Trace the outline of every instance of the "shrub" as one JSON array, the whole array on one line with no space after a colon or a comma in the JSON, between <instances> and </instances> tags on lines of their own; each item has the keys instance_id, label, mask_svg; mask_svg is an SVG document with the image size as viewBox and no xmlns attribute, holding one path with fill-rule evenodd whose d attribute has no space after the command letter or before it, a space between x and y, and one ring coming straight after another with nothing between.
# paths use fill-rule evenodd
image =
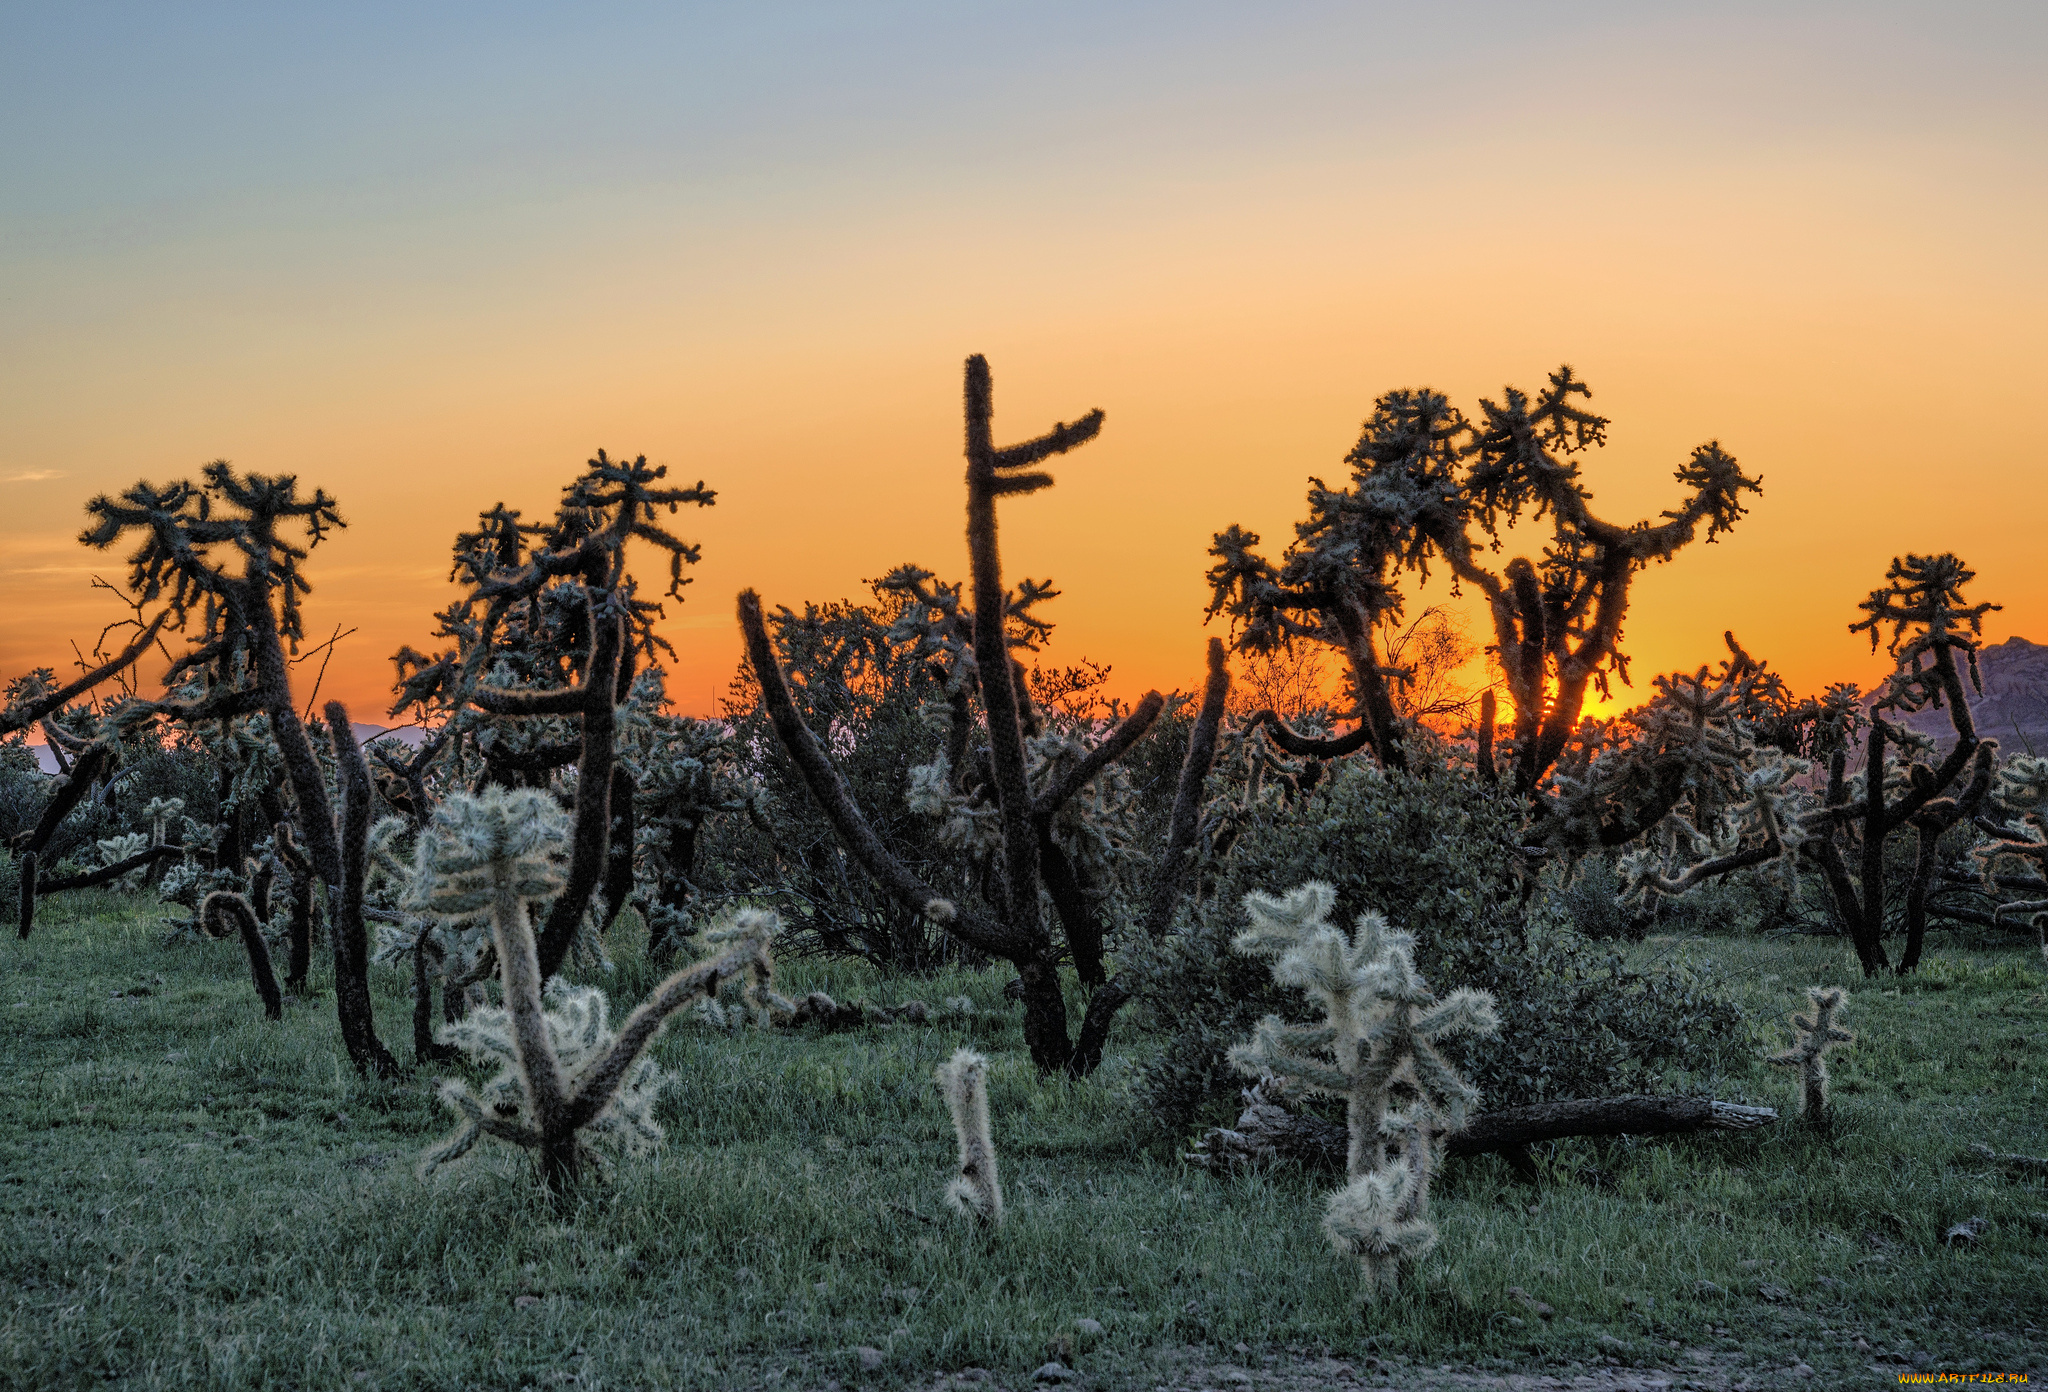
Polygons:
<instances>
[{"instance_id":1,"label":"shrub","mask_svg":"<svg viewBox=\"0 0 2048 1392\"><path fill-rule=\"evenodd\" d=\"M1241 902L1247 892L1321 879L1335 888L1338 921L1376 910L1416 938L1415 965L1440 990L1489 990L1497 1000L1502 1027L1498 1039L1460 1041L1453 1061L1483 1090L1487 1106L1654 1088L1667 1066L1701 1068L1737 1041L1740 1012L1691 965L1636 970L1576 932L1552 897L1524 893L1526 869L1515 839L1522 809L1515 798L1439 767L1386 775L1354 762L1344 766L1293 810L1261 809L1248 820L1212 896L1194 908L1179 931L1143 953L1137 998L1151 1025L1169 1035L1164 1050L1140 1068L1135 1086L1142 1105L1166 1128L1180 1130L1241 1085L1225 1056L1267 1014L1309 1023L1299 994L1276 987L1263 964L1231 951L1231 940L1247 926Z\"/></svg>"}]
</instances>

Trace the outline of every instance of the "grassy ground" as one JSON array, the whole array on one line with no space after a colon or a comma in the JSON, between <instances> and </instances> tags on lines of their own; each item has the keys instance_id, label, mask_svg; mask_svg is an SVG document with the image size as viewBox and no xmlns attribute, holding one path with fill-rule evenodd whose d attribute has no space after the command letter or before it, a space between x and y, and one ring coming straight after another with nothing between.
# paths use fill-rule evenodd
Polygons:
<instances>
[{"instance_id":1,"label":"grassy ground","mask_svg":"<svg viewBox=\"0 0 2048 1392\"><path fill-rule=\"evenodd\" d=\"M1454 1163L1436 1204L1444 1246L1395 1305L1369 1310L1317 1229L1326 1175L1208 1176L1137 1126L1122 1093L1123 1057L1080 1086L1034 1077L996 975L911 984L796 964L784 985L887 1000L970 994L983 1012L965 1028L897 1026L847 1034L724 1035L681 1023L663 1038L665 1149L560 1213L538 1199L517 1163L494 1159L423 1187L412 1161L448 1124L425 1079L368 1085L350 1074L325 997L291 1007L281 1027L264 1022L232 944L161 945L159 931L112 900L71 895L48 904L32 941L0 947L0 1384L25 1387L347 1387L934 1386L946 1373L1022 1387L1051 1351L1097 1386L1309 1386L1347 1366L1365 1383L1490 1385L1516 1368L1576 1372L1604 1386L1655 1385L1628 1368L1670 1368L1699 1385L1876 1386L1913 1371L2048 1371L2048 1191L1957 1155L1973 1139L2007 1152L2048 1153L2040 1060L2048 1019L2040 959L2015 951L1955 952L1906 989L1864 989L1841 947L1812 939L1710 944L1770 1035L1812 982L1849 985L1858 1044L1836 1066L1840 1123L1825 1137L1788 1123L1750 1134L1556 1145L1534 1189L1491 1159ZM952 1145L931 1069L963 1041L993 1054L992 1102L1012 1220L993 1241L963 1230L938 1201ZM1720 1084L1728 1099L1784 1105L1790 1078L1763 1067ZM385 973L378 1005L387 1041L406 1038L402 980ZM1974 1246L1945 1246L1944 1229L1978 1215L1990 1225ZM649 975L625 959L612 982L615 999L634 999Z\"/></svg>"}]
</instances>

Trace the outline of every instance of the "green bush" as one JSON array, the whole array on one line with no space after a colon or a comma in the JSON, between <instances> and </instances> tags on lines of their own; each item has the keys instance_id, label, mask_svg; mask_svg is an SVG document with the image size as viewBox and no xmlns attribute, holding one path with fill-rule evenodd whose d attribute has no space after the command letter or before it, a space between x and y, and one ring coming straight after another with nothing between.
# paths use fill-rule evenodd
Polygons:
<instances>
[{"instance_id":1,"label":"green bush","mask_svg":"<svg viewBox=\"0 0 2048 1392\"><path fill-rule=\"evenodd\" d=\"M1457 1061L1484 1092L1486 1106L1657 1089L1669 1068L1706 1069L1742 1037L1739 1009L1691 963L1636 971L1577 932L1554 896L1527 894L1517 837L1522 810L1514 798L1439 767L1387 775L1351 760L1294 811L1258 813L1234 846L1213 893L1181 919L1178 931L1134 962L1141 1021L1169 1036L1165 1048L1137 1072L1136 1089L1142 1104L1163 1126L1178 1131L1234 1096L1243 1084L1224 1057L1266 1013L1306 1022L1299 994L1276 988L1264 963L1231 951L1231 938L1245 926L1241 897L1251 889L1283 894L1309 879L1335 887L1339 922L1374 908L1417 937L1416 963L1438 994L1466 986L1493 992L1503 1025L1497 1039L1462 1042Z\"/></svg>"}]
</instances>

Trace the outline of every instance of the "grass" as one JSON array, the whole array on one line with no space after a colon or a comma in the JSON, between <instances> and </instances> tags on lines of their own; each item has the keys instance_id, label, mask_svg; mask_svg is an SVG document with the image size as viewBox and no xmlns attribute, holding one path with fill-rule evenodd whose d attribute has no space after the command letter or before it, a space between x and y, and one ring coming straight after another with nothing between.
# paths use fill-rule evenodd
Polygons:
<instances>
[{"instance_id":1,"label":"grass","mask_svg":"<svg viewBox=\"0 0 2048 1392\"><path fill-rule=\"evenodd\" d=\"M1872 1370L2048 1371L2048 1192L1957 1153L1973 1139L2007 1152L2048 1153L2039 1062L2048 1016L2039 956L1990 948L1941 959L1914 981L1865 987L1842 947L1820 939L1716 941L1713 952L1772 1044L1809 983L1847 985L1857 1045L1834 1056L1839 1122L1825 1135L1784 1121L1759 1133L1557 1144L1533 1189L1492 1158L1454 1163L1437 1197L1443 1247L1395 1304L1372 1310L1317 1228L1329 1177L1290 1171L1220 1178L1182 1164L1172 1138L1147 1137L1123 1095L1128 1052L1081 1085L1035 1077L996 974L884 982L845 966L793 963L783 987L886 1000L969 994L981 1014L957 1025L729 1036L680 1022L663 1037L665 1148L560 1211L538 1198L518 1160L499 1155L422 1186L413 1159L449 1126L426 1077L375 1085L352 1076L324 996L265 1023L233 944L172 944L118 898L74 894L47 903L34 939L0 949L6 1064L0 1083L0 1384L25 1387L529 1387L894 1386L978 1366L1017 1386L1053 1351L1101 1385L1157 1385L1175 1361L1244 1366L1262 1383L1325 1353L1400 1371L1448 1363L1476 1371L1609 1362L1730 1372L1764 1386L1803 1362L1828 1386L1871 1385ZM994 1239L968 1232L938 1201L953 1147L931 1070L963 1041L992 1054L991 1101L1012 1220ZM1789 1106L1793 1079L1761 1064L1724 1084L1727 1099ZM407 1017L400 974L379 971L379 1026L403 1055ZM652 980L646 965L626 957L608 984L622 1007ZM1976 1215L1991 1224L1974 1246L1944 1245L1946 1228Z\"/></svg>"}]
</instances>

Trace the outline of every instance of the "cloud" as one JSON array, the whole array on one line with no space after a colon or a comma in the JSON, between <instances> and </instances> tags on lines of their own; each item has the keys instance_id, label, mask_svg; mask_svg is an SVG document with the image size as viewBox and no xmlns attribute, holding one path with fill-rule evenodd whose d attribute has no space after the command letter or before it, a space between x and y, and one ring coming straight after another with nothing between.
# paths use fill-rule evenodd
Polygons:
<instances>
[{"instance_id":1,"label":"cloud","mask_svg":"<svg viewBox=\"0 0 2048 1392\"><path fill-rule=\"evenodd\" d=\"M0 483L30 483L50 480L66 476L63 471L44 469L33 469L6 476Z\"/></svg>"}]
</instances>

